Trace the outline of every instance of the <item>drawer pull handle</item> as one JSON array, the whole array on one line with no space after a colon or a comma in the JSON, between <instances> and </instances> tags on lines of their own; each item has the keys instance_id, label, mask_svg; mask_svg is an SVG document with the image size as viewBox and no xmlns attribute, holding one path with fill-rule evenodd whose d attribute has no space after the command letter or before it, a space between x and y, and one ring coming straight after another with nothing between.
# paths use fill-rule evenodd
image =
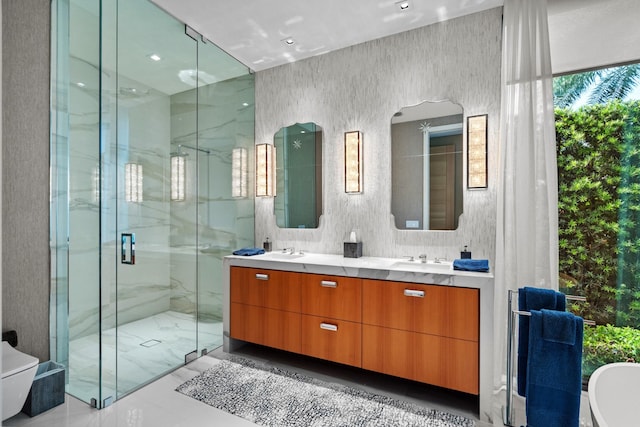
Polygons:
<instances>
[{"instance_id":1,"label":"drawer pull handle","mask_svg":"<svg viewBox=\"0 0 640 427\"><path fill-rule=\"evenodd\" d=\"M269 275L267 274L256 274L255 276L257 280L269 280Z\"/></svg>"},{"instance_id":2,"label":"drawer pull handle","mask_svg":"<svg viewBox=\"0 0 640 427\"><path fill-rule=\"evenodd\" d=\"M410 297L415 297L424 298L425 291L406 289L404 290L404 295Z\"/></svg>"},{"instance_id":3,"label":"drawer pull handle","mask_svg":"<svg viewBox=\"0 0 640 427\"><path fill-rule=\"evenodd\" d=\"M320 326L321 329L329 331L337 332L338 330L338 326L336 325L325 323L321 323Z\"/></svg>"},{"instance_id":4,"label":"drawer pull handle","mask_svg":"<svg viewBox=\"0 0 640 427\"><path fill-rule=\"evenodd\" d=\"M323 280L322 282L321 280L321 286L324 287L333 288L337 288L338 285L337 282L333 281L327 281Z\"/></svg>"}]
</instances>

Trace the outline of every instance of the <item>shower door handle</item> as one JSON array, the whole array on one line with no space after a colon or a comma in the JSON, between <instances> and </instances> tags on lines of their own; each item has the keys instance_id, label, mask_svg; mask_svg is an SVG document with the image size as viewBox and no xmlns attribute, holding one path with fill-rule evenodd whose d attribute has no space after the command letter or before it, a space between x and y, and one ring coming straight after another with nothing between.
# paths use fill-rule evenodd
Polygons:
<instances>
[{"instance_id":1,"label":"shower door handle","mask_svg":"<svg viewBox=\"0 0 640 427\"><path fill-rule=\"evenodd\" d=\"M135 233L121 233L121 264L128 264L132 265L135 264Z\"/></svg>"}]
</instances>

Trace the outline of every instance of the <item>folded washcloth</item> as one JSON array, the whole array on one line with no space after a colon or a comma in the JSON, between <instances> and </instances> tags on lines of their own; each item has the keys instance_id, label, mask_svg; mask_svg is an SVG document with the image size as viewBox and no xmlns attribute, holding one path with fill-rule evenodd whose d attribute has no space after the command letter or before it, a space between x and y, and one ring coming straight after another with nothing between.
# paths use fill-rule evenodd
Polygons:
<instances>
[{"instance_id":1,"label":"folded washcloth","mask_svg":"<svg viewBox=\"0 0 640 427\"><path fill-rule=\"evenodd\" d=\"M582 370L583 319L570 313L545 310L531 310L528 368L528 378L526 394L526 409L527 425L531 427L578 427L582 380ZM551 337L550 341L546 336Z\"/></svg>"},{"instance_id":2,"label":"folded washcloth","mask_svg":"<svg viewBox=\"0 0 640 427\"><path fill-rule=\"evenodd\" d=\"M453 269L462 271L485 272L489 272L489 261L485 259L456 259L453 263Z\"/></svg>"},{"instance_id":3,"label":"folded washcloth","mask_svg":"<svg viewBox=\"0 0 640 427\"><path fill-rule=\"evenodd\" d=\"M518 309L522 311L526 311L546 309L564 312L566 308L566 300L564 294L554 290L530 287L519 288L518 295ZM529 340L529 317L525 316L519 316L518 349L517 388L518 395L526 396L527 371Z\"/></svg>"},{"instance_id":4,"label":"folded washcloth","mask_svg":"<svg viewBox=\"0 0 640 427\"><path fill-rule=\"evenodd\" d=\"M243 248L233 252L233 255L250 256L256 255L263 254L265 253L264 249L260 248Z\"/></svg>"}]
</instances>

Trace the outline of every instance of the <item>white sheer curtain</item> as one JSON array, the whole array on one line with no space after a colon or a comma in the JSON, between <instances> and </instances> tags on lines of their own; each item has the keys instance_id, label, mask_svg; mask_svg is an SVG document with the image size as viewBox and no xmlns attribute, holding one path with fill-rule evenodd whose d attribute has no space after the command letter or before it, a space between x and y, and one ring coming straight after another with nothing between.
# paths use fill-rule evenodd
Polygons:
<instances>
[{"instance_id":1,"label":"white sheer curtain","mask_svg":"<svg viewBox=\"0 0 640 427\"><path fill-rule=\"evenodd\" d=\"M502 71L501 128L496 240L494 341L494 384L496 391L496 408L504 404L504 392L506 364L507 290L530 286L558 289L558 264L557 171L551 64L547 20L547 0L504 0ZM494 409L494 424L502 425L501 418Z\"/></svg>"}]
</instances>

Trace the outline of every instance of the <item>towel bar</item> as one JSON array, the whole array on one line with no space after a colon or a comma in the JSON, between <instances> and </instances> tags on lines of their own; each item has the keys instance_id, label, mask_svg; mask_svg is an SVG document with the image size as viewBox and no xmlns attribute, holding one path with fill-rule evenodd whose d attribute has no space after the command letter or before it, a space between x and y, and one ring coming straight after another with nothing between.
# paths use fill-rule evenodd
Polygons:
<instances>
[{"instance_id":1,"label":"towel bar","mask_svg":"<svg viewBox=\"0 0 640 427\"><path fill-rule=\"evenodd\" d=\"M568 300L584 302L588 301L587 300L587 298L583 296L573 295L565 295L565 299ZM510 290L511 294L518 294L518 291L516 290Z\"/></svg>"},{"instance_id":2,"label":"towel bar","mask_svg":"<svg viewBox=\"0 0 640 427\"><path fill-rule=\"evenodd\" d=\"M513 400L512 388L513 380L513 349L515 317L519 315L531 316L531 313L527 311L515 310L513 307L513 295L518 294L518 290L508 290L508 306L507 329L507 355L506 378L506 402L503 411L503 422L505 426L513 427L513 416L512 412ZM587 297L570 295L565 295L565 298L568 300L585 302ZM595 326L596 322L592 320L582 320L585 325Z\"/></svg>"},{"instance_id":3,"label":"towel bar","mask_svg":"<svg viewBox=\"0 0 640 427\"><path fill-rule=\"evenodd\" d=\"M530 317L531 315L531 313L527 311L513 310L514 315L515 314L522 315ZM595 326L596 324L596 322L592 320L584 320L583 318L583 323L586 325Z\"/></svg>"}]
</instances>

